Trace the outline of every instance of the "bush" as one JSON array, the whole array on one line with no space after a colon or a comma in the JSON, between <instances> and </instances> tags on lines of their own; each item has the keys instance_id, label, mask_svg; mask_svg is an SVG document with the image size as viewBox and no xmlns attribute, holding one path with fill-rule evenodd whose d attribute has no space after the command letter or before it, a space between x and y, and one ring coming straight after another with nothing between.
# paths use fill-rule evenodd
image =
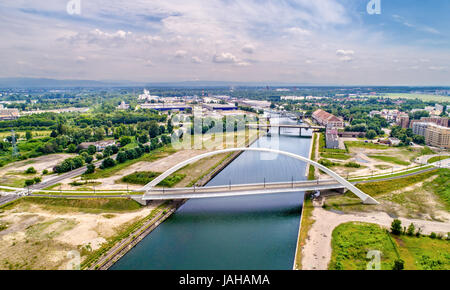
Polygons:
<instances>
[{"instance_id":1,"label":"bush","mask_svg":"<svg viewBox=\"0 0 450 290\"><path fill-rule=\"evenodd\" d=\"M46 169L44 170L43 170L42 174L45 175L49 173L50 172Z\"/></svg>"},{"instance_id":2,"label":"bush","mask_svg":"<svg viewBox=\"0 0 450 290\"><path fill-rule=\"evenodd\" d=\"M411 223L407 230L407 235L409 236L413 236L415 232L415 227L413 223Z\"/></svg>"},{"instance_id":3,"label":"bush","mask_svg":"<svg viewBox=\"0 0 450 290\"><path fill-rule=\"evenodd\" d=\"M438 238L437 234L433 232L428 236L432 239L434 239Z\"/></svg>"},{"instance_id":4,"label":"bush","mask_svg":"<svg viewBox=\"0 0 450 290\"><path fill-rule=\"evenodd\" d=\"M39 183L43 180L39 177L36 177L33 179L35 184Z\"/></svg>"},{"instance_id":5,"label":"bush","mask_svg":"<svg viewBox=\"0 0 450 290\"><path fill-rule=\"evenodd\" d=\"M402 231L401 221L397 219L394 219L391 225L391 233L395 235L401 235Z\"/></svg>"},{"instance_id":6,"label":"bush","mask_svg":"<svg viewBox=\"0 0 450 290\"><path fill-rule=\"evenodd\" d=\"M112 158L107 158L102 162L101 167L103 169L113 167L116 165L115 159L114 161Z\"/></svg>"},{"instance_id":7,"label":"bush","mask_svg":"<svg viewBox=\"0 0 450 290\"><path fill-rule=\"evenodd\" d=\"M360 168L361 166L360 164L353 162L349 162L344 165L345 167L356 168Z\"/></svg>"},{"instance_id":8,"label":"bush","mask_svg":"<svg viewBox=\"0 0 450 290\"><path fill-rule=\"evenodd\" d=\"M34 179L28 179L30 180L25 180L25 184L27 187L33 185L35 183Z\"/></svg>"},{"instance_id":9,"label":"bush","mask_svg":"<svg viewBox=\"0 0 450 290\"><path fill-rule=\"evenodd\" d=\"M394 262L393 269L394 270L403 270L404 268L404 263L405 263L402 259L398 259Z\"/></svg>"},{"instance_id":10,"label":"bush","mask_svg":"<svg viewBox=\"0 0 450 290\"><path fill-rule=\"evenodd\" d=\"M95 165L93 164L88 164L87 167L87 171L86 169L85 174L90 174L95 172Z\"/></svg>"},{"instance_id":11,"label":"bush","mask_svg":"<svg viewBox=\"0 0 450 290\"><path fill-rule=\"evenodd\" d=\"M25 174L35 174L37 172L34 167L29 167L25 172Z\"/></svg>"}]
</instances>

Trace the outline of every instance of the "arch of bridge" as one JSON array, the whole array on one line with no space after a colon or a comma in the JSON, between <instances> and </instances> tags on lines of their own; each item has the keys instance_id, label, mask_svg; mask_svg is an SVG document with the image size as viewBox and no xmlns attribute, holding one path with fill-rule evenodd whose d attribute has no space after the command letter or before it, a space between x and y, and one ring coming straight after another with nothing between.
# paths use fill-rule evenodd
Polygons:
<instances>
[{"instance_id":1,"label":"arch of bridge","mask_svg":"<svg viewBox=\"0 0 450 290\"><path fill-rule=\"evenodd\" d=\"M224 153L244 151L262 152L279 154L293 158L307 163L313 166L318 168L329 175L335 180L352 192L361 199L364 204L379 204L375 199L368 195L363 192L356 187L345 179L333 171L317 162L313 161L308 158L295 154L288 152L273 149L265 148L252 148L232 148L226 149L210 152L196 156L180 163L174 166L163 173L159 176L143 187L140 191L146 191L150 190L157 185L166 178L180 169L188 165L205 158Z\"/></svg>"}]
</instances>

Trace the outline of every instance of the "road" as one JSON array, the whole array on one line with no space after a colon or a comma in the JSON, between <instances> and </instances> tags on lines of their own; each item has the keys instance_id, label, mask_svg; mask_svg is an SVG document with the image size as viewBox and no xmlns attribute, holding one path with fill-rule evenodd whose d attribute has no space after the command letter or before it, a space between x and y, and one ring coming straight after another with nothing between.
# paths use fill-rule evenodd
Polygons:
<instances>
[{"instance_id":1,"label":"road","mask_svg":"<svg viewBox=\"0 0 450 290\"><path fill-rule=\"evenodd\" d=\"M87 166L83 166L83 167L58 175L55 177L40 183L30 186L30 190L36 190L43 189L56 184L66 179L75 177L81 175L87 170ZM98 161L93 163L96 167L98 167L102 164L103 160ZM114 158L118 155L118 154L112 155L108 158L116 159Z\"/></svg>"}]
</instances>

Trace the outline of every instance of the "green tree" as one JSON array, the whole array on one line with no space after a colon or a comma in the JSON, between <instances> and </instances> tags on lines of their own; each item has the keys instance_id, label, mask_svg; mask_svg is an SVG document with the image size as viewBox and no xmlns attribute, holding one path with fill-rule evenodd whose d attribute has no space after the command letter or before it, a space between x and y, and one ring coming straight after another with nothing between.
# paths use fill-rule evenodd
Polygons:
<instances>
[{"instance_id":1,"label":"green tree","mask_svg":"<svg viewBox=\"0 0 450 290\"><path fill-rule=\"evenodd\" d=\"M377 135L376 131L374 130L369 130L368 132L367 130L366 137L369 139L374 139Z\"/></svg>"},{"instance_id":2,"label":"green tree","mask_svg":"<svg viewBox=\"0 0 450 290\"><path fill-rule=\"evenodd\" d=\"M123 136L122 138L121 136L119 143L120 141L120 146L123 147L131 143L132 141L130 137L128 136Z\"/></svg>"},{"instance_id":3,"label":"green tree","mask_svg":"<svg viewBox=\"0 0 450 290\"><path fill-rule=\"evenodd\" d=\"M391 233L395 235L400 235L402 232L402 228L401 221L398 219L394 219L392 223L391 224Z\"/></svg>"},{"instance_id":4,"label":"green tree","mask_svg":"<svg viewBox=\"0 0 450 290\"><path fill-rule=\"evenodd\" d=\"M125 163L123 162L127 161L127 154L123 151L119 151L117 155L116 160L119 163Z\"/></svg>"},{"instance_id":5,"label":"green tree","mask_svg":"<svg viewBox=\"0 0 450 290\"><path fill-rule=\"evenodd\" d=\"M77 149L77 146L74 144L70 144L67 149L67 152L70 153L75 153Z\"/></svg>"},{"instance_id":6,"label":"green tree","mask_svg":"<svg viewBox=\"0 0 450 290\"><path fill-rule=\"evenodd\" d=\"M403 270L404 268L404 263L405 263L402 259L398 259L394 261L393 270Z\"/></svg>"},{"instance_id":7,"label":"green tree","mask_svg":"<svg viewBox=\"0 0 450 290\"><path fill-rule=\"evenodd\" d=\"M415 227L413 223L411 223L408 228L407 231L407 235L409 236L413 236L415 233Z\"/></svg>"},{"instance_id":8,"label":"green tree","mask_svg":"<svg viewBox=\"0 0 450 290\"><path fill-rule=\"evenodd\" d=\"M159 131L159 127L156 121L151 121L149 128L149 134L150 138L154 138L158 136L160 134Z\"/></svg>"},{"instance_id":9,"label":"green tree","mask_svg":"<svg viewBox=\"0 0 450 290\"><path fill-rule=\"evenodd\" d=\"M32 135L31 131L26 131L26 139L27 141L32 139Z\"/></svg>"},{"instance_id":10,"label":"green tree","mask_svg":"<svg viewBox=\"0 0 450 290\"><path fill-rule=\"evenodd\" d=\"M25 174L35 174L37 172L35 168L33 167L29 167L25 172Z\"/></svg>"},{"instance_id":11,"label":"green tree","mask_svg":"<svg viewBox=\"0 0 450 290\"><path fill-rule=\"evenodd\" d=\"M117 164L116 163L112 158L107 158L103 160L101 167L103 169L113 167Z\"/></svg>"},{"instance_id":12,"label":"green tree","mask_svg":"<svg viewBox=\"0 0 450 290\"><path fill-rule=\"evenodd\" d=\"M34 179L27 179L29 180L25 180L25 185L28 187L34 184L35 180L34 182Z\"/></svg>"},{"instance_id":13,"label":"green tree","mask_svg":"<svg viewBox=\"0 0 450 290\"><path fill-rule=\"evenodd\" d=\"M86 169L85 174L90 174L95 172L95 165L93 164L88 164L87 167L87 171Z\"/></svg>"},{"instance_id":14,"label":"green tree","mask_svg":"<svg viewBox=\"0 0 450 290\"><path fill-rule=\"evenodd\" d=\"M95 146L93 145L89 145L87 150L88 150L89 155L94 155L97 151Z\"/></svg>"}]
</instances>

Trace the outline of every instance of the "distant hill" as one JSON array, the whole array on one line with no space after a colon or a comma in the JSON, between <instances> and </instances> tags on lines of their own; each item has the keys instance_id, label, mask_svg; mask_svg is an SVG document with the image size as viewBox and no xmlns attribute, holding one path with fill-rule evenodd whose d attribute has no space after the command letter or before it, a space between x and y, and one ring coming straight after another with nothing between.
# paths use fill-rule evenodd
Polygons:
<instances>
[{"instance_id":1,"label":"distant hill","mask_svg":"<svg viewBox=\"0 0 450 290\"><path fill-rule=\"evenodd\" d=\"M262 82L243 82L221 81L192 81L170 82L149 82L147 83L143 82L121 81L105 81L83 80L61 80L45 78L0 78L0 88L63 88L86 87L227 87L231 86L250 87L281 86L310 86L315 84L293 84L269 82L268 83Z\"/></svg>"},{"instance_id":2,"label":"distant hill","mask_svg":"<svg viewBox=\"0 0 450 290\"><path fill-rule=\"evenodd\" d=\"M144 85L141 83L132 82L106 81L80 80L60 80L44 78L0 78L0 87L3 88L56 88L79 87L109 87L132 86L137 86Z\"/></svg>"}]
</instances>

